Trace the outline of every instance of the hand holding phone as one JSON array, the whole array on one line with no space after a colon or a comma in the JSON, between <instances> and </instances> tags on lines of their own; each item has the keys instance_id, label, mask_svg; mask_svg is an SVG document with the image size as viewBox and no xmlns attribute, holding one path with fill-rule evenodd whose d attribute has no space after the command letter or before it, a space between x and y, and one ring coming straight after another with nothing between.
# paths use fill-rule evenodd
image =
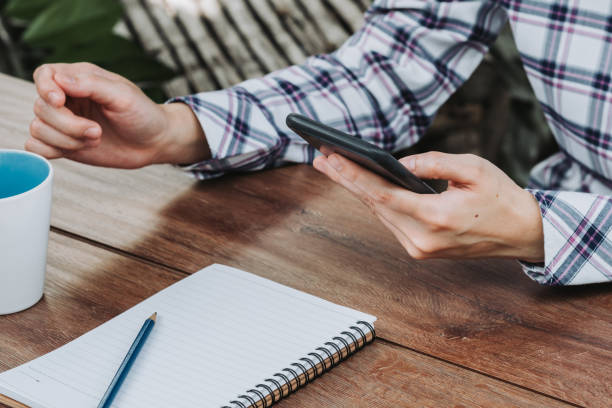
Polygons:
<instances>
[{"instance_id":1,"label":"hand holding phone","mask_svg":"<svg viewBox=\"0 0 612 408\"><path fill-rule=\"evenodd\" d=\"M286 120L287 126L294 131L311 145L327 156L333 153L337 153L365 167L396 184L417 193L426 194L438 193L433 188L410 172L396 159L389 153L370 143L328 126L298 114L289 114Z\"/></svg>"}]
</instances>

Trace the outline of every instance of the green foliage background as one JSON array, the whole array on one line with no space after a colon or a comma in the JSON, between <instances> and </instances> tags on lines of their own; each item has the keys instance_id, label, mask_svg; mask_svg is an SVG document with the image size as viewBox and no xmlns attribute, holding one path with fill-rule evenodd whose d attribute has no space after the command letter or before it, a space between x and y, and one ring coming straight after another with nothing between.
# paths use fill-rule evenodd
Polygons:
<instances>
[{"instance_id":1,"label":"green foliage background","mask_svg":"<svg viewBox=\"0 0 612 408\"><path fill-rule=\"evenodd\" d=\"M119 0L0 0L1 13L6 26L18 34L21 43L12 52L19 54L14 60L23 62L19 74L29 77L36 66L42 63L89 61L124 76L138 84L150 97L161 102L165 97L161 89L161 83L172 78L176 74L152 56L145 54L142 49L131 41L113 33L113 28L121 18L123 11Z\"/></svg>"}]
</instances>

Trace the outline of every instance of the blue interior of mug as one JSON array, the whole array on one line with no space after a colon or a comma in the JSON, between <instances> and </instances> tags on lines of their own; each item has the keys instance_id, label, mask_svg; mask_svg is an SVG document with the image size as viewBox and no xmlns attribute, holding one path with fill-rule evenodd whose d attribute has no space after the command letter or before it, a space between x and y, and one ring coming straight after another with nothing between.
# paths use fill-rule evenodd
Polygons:
<instances>
[{"instance_id":1,"label":"blue interior of mug","mask_svg":"<svg viewBox=\"0 0 612 408\"><path fill-rule=\"evenodd\" d=\"M0 199L9 197L24 193L38 186L48 177L50 170L48 163L42 159L24 152L16 151L0 151Z\"/></svg>"}]
</instances>

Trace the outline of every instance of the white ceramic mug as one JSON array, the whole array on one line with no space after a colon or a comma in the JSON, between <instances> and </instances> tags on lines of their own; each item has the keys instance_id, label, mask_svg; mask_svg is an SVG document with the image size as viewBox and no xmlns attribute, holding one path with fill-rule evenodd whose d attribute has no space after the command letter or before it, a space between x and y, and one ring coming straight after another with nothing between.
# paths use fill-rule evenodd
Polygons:
<instances>
[{"instance_id":1,"label":"white ceramic mug","mask_svg":"<svg viewBox=\"0 0 612 408\"><path fill-rule=\"evenodd\" d=\"M21 311L35 304L42 297L45 277L51 206L53 171L50 163L40 155L18 150L0 149L0 315Z\"/></svg>"}]
</instances>

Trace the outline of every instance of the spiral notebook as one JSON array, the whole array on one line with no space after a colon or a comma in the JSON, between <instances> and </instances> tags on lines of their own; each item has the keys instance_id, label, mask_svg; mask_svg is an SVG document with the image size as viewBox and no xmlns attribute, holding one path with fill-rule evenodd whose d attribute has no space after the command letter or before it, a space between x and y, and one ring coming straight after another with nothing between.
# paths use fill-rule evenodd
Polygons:
<instances>
[{"instance_id":1,"label":"spiral notebook","mask_svg":"<svg viewBox=\"0 0 612 408\"><path fill-rule=\"evenodd\" d=\"M20 407L24 405L34 408L95 408L143 322L153 312L159 313L156 324L113 403L115 408L196 407L227 407L238 408L267 407L313 380L373 340L375 317L324 300L237 269L214 264L170 286L102 325L54 351L20 366L0 374L0 401L15 401L14 406Z\"/></svg>"}]
</instances>

